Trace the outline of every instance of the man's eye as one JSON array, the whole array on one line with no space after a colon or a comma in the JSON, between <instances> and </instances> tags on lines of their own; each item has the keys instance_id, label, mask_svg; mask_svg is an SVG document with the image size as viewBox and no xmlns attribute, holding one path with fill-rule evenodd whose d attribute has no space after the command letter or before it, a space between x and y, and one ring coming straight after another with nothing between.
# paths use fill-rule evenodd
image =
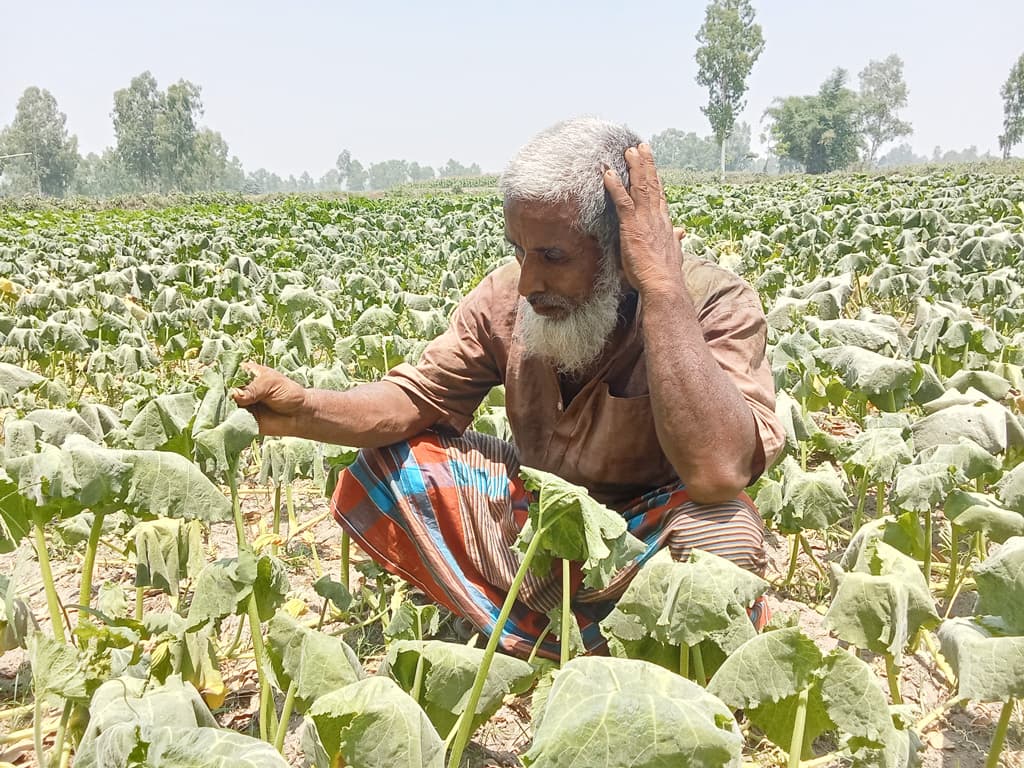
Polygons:
<instances>
[{"instance_id":1,"label":"man's eye","mask_svg":"<svg viewBox=\"0 0 1024 768\"><path fill-rule=\"evenodd\" d=\"M553 262L559 262L564 260L564 255L561 251L554 249L550 249L543 252L546 261Z\"/></svg>"}]
</instances>

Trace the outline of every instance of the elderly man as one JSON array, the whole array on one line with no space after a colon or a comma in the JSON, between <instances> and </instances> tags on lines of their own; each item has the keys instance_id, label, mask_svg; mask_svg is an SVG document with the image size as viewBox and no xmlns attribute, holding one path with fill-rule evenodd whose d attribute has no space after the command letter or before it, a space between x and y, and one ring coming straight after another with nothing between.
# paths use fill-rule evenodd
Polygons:
<instances>
[{"instance_id":1,"label":"elderly man","mask_svg":"<svg viewBox=\"0 0 1024 768\"><path fill-rule=\"evenodd\" d=\"M596 625L647 557L666 545L677 559L700 547L756 572L764 568L762 521L743 489L779 456L784 434L774 415L773 381L765 358L766 324L757 294L737 276L708 262L682 256L650 148L626 128L594 119L563 122L535 136L511 161L501 179L507 239L516 259L488 275L459 305L446 332L429 344L417 366L399 365L382 380L341 392L307 390L266 367L250 366L254 379L234 397L253 412L264 435L292 435L364 448L355 464L342 475L331 503L336 519L370 556L485 632L490 632L518 564L511 547L525 519L528 501L517 472L520 464L547 470L588 489L594 497L624 514L632 533L647 543L648 551L600 591L581 588L579 574L573 574L574 604L587 647L595 650L603 643ZM560 601L560 564L545 578L529 576L500 641L508 652L527 654L549 622L544 614ZM503 383L514 445L466 430L484 396ZM558 644L547 643L540 652L557 657Z\"/></svg>"}]
</instances>

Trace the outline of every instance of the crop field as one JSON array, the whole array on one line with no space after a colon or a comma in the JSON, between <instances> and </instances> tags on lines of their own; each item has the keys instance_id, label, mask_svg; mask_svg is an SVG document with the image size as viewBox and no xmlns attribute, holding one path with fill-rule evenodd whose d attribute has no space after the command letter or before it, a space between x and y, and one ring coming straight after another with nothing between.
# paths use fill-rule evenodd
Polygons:
<instances>
[{"instance_id":1,"label":"crop field","mask_svg":"<svg viewBox=\"0 0 1024 768\"><path fill-rule=\"evenodd\" d=\"M428 189L376 199L205 197L125 208L11 202L0 211L0 766L338 766L404 768L475 766L1023 766L1024 758L1024 277L1024 168L937 169L916 175L792 177L730 185L704 181L667 188L686 258L708 258L744 276L759 292L770 321L769 352L788 454L750 490L768 526L771 565L762 579L699 551L684 563L653 559L602 623L612 656L574 658L571 611L556 611L549 631L565 641L561 661L490 656L485 642L357 550L328 516L327 499L354 450L291 438L257 438L254 419L228 397L246 359L273 366L308 386L339 389L378 379L398 361L414 361L468 290L509 254L499 200L484 189ZM604 510L541 472L525 478L538 495L523 543L523 569L576 559L596 582L629 556L631 543ZM474 428L507 438L502 392L495 389L480 410ZM744 609L765 593L775 615L766 632L755 634ZM590 550L565 547L586 537Z\"/></svg>"}]
</instances>

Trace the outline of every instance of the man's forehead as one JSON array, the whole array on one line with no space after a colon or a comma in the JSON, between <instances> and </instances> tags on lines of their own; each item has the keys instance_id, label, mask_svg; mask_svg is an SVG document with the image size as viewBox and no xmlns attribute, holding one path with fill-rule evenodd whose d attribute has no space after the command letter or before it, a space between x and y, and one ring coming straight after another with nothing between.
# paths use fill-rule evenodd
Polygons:
<instances>
[{"instance_id":1,"label":"man's forehead","mask_svg":"<svg viewBox=\"0 0 1024 768\"><path fill-rule=\"evenodd\" d=\"M578 203L574 200L552 201L529 199L510 199L506 198L503 205L503 210L507 228L512 220L526 225L537 224L556 224L563 227L574 225L577 221L579 209Z\"/></svg>"}]
</instances>

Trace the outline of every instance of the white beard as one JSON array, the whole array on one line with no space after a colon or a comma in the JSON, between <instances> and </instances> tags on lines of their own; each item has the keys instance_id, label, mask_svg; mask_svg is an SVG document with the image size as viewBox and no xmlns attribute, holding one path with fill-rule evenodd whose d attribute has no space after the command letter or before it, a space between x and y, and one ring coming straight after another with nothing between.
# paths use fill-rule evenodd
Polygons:
<instances>
[{"instance_id":1,"label":"white beard","mask_svg":"<svg viewBox=\"0 0 1024 768\"><path fill-rule=\"evenodd\" d=\"M554 364L560 373L570 376L580 376L596 361L604 350L619 321L619 305L624 292L614 267L610 264L599 273L592 296L583 304L571 310L567 316L560 318L549 318L537 314L525 298L520 298L517 326L517 333L527 356L544 358ZM543 301L546 306L569 308L564 300L552 297Z\"/></svg>"}]
</instances>

